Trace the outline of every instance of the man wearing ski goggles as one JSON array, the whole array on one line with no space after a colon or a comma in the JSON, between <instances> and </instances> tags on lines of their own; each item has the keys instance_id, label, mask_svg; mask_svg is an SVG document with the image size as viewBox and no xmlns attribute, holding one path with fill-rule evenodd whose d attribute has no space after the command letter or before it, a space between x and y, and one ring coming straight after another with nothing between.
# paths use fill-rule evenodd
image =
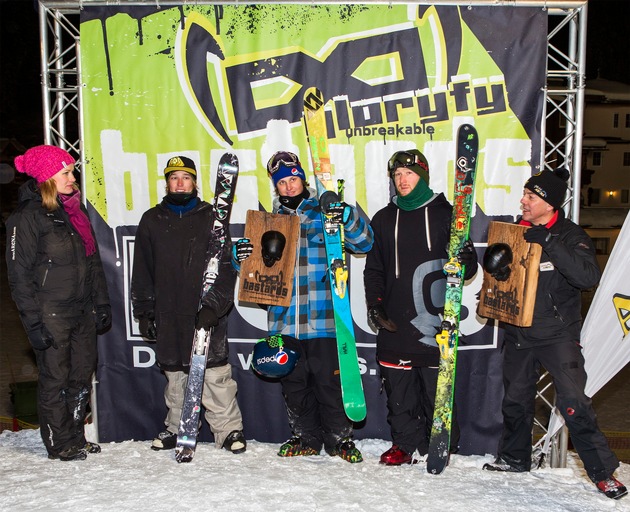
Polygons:
<instances>
[{"instance_id":1,"label":"man wearing ski goggles","mask_svg":"<svg viewBox=\"0 0 630 512\"><path fill-rule=\"evenodd\" d=\"M300 227L291 304L287 307L271 305L268 309L268 330L270 335L281 334L286 348L300 354L300 358L292 372L280 379L293 436L280 446L278 455L282 457L308 456L317 455L323 450L331 456L338 456L352 464L363 461L361 453L352 440L353 426L344 411L339 374L335 322L329 264L324 239L323 209L327 219L335 218L335 223L343 226L346 248L354 253L366 253L371 249L373 241L372 232L368 224L355 207L340 201L322 205L316 191L308 185L305 173L297 156L291 152L281 151L274 154L267 163L267 171L276 192L273 205L273 213L298 216ZM237 240L234 260L241 261L252 252L246 249L249 239Z\"/></svg>"},{"instance_id":2,"label":"man wearing ski goggles","mask_svg":"<svg viewBox=\"0 0 630 512\"><path fill-rule=\"evenodd\" d=\"M435 194L429 185L429 165L424 155L417 149L396 152L388 161L387 170L396 190L396 194L388 205L375 214L371 223L375 240L373 248L367 255L364 279L369 320L377 331L377 357L383 385L387 395L388 421L391 427L392 446L380 456L380 463L389 466L417 463L417 455L427 455L436 394L439 352L435 342L435 332L440 329L441 319L432 297L444 292L446 279L435 282L434 276L442 275L442 268L448 257L447 250L452 212L452 208L443 193ZM472 242L468 241L458 256L460 264L465 266L464 278L471 278L477 271L477 258ZM456 451L459 437L456 417L454 413L451 450Z\"/></svg>"}]
</instances>

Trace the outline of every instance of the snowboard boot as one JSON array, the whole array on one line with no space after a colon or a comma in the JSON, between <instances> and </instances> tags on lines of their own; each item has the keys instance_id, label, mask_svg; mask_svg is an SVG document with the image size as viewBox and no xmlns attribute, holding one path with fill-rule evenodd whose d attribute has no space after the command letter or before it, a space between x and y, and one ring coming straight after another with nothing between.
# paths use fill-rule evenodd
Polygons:
<instances>
[{"instance_id":1,"label":"snowboard boot","mask_svg":"<svg viewBox=\"0 0 630 512\"><path fill-rule=\"evenodd\" d=\"M232 453L237 454L244 453L246 450L246 441L242 431L232 431L227 437L223 443L222 448L232 452Z\"/></svg>"},{"instance_id":2,"label":"snowboard boot","mask_svg":"<svg viewBox=\"0 0 630 512\"><path fill-rule=\"evenodd\" d=\"M597 489L604 494L609 498L614 499L619 499L627 494L627 488L622 484L617 479L611 476L607 479L603 480L596 483Z\"/></svg>"},{"instance_id":3,"label":"snowboard boot","mask_svg":"<svg viewBox=\"0 0 630 512\"><path fill-rule=\"evenodd\" d=\"M158 451L161 450L168 450L176 448L177 438L177 434L173 433L168 430L164 430L166 431L161 432L154 438L152 442L151 449Z\"/></svg>"},{"instance_id":4,"label":"snowboard boot","mask_svg":"<svg viewBox=\"0 0 630 512\"><path fill-rule=\"evenodd\" d=\"M359 463L363 461L362 454L350 438L345 438L340 440L334 448L330 450L326 450L330 456L338 456L347 461L351 463Z\"/></svg>"},{"instance_id":5,"label":"snowboard boot","mask_svg":"<svg viewBox=\"0 0 630 512\"><path fill-rule=\"evenodd\" d=\"M418 461L413 459L412 454L409 454L396 445L394 445L380 456L380 463L389 466L399 466L405 464L414 464Z\"/></svg>"},{"instance_id":6,"label":"snowboard boot","mask_svg":"<svg viewBox=\"0 0 630 512\"><path fill-rule=\"evenodd\" d=\"M308 456L319 455L319 450L316 450L309 446L303 444L302 439L298 436L293 436L281 446L278 452L278 456L283 457Z\"/></svg>"},{"instance_id":7,"label":"snowboard boot","mask_svg":"<svg viewBox=\"0 0 630 512\"><path fill-rule=\"evenodd\" d=\"M96 454L101 452L101 446L96 443L86 441L85 445L83 446L83 450L84 450L89 454Z\"/></svg>"},{"instance_id":8,"label":"snowboard boot","mask_svg":"<svg viewBox=\"0 0 630 512\"><path fill-rule=\"evenodd\" d=\"M507 460L499 455L493 463L487 463L483 465L482 469L485 470L499 472L513 472L517 473L529 471L529 467L524 466L516 463L507 461Z\"/></svg>"},{"instance_id":9,"label":"snowboard boot","mask_svg":"<svg viewBox=\"0 0 630 512\"><path fill-rule=\"evenodd\" d=\"M48 454L48 459L54 459L64 461L70 461L85 460L87 457L87 453L85 449L74 446L61 451L56 454Z\"/></svg>"}]
</instances>

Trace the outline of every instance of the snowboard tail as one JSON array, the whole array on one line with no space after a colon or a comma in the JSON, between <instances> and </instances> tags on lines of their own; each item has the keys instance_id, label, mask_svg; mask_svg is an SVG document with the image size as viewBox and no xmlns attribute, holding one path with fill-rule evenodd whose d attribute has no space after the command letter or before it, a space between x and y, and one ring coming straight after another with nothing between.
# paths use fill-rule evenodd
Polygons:
<instances>
[{"instance_id":1,"label":"snowboard tail","mask_svg":"<svg viewBox=\"0 0 630 512\"><path fill-rule=\"evenodd\" d=\"M472 125L464 124L458 129L454 189L453 209L448 254L449 259L444 266L447 281L443 319L440 332L435 336L440 353L434 414L427 458L427 471L432 474L439 474L445 469L449 459L458 343L459 339L459 325L465 268L458 262L458 255L468 237L471 215L473 206L475 177L478 151L478 138L476 130Z\"/></svg>"}]
</instances>

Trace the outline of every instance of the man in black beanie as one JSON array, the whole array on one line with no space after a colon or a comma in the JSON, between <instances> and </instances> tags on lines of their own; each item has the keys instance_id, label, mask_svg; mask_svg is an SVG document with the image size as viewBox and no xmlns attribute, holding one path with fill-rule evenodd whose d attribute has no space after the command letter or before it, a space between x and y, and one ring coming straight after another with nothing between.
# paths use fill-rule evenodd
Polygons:
<instances>
[{"instance_id":1,"label":"man in black beanie","mask_svg":"<svg viewBox=\"0 0 630 512\"><path fill-rule=\"evenodd\" d=\"M524 234L525 241L543 246L533 319L531 327L505 326L503 377L505 391L502 406L504 423L502 437L495 462L485 464L483 469L492 471L527 472L533 466L531 457L535 396L540 367L544 367L553 378L556 392L556 405L568 427L573 445L583 461L585 471L600 491L610 498L617 499L627 494L627 489L613 475L620 464L598 426L591 399L584 393L587 378L580 344L581 320L581 291L597 285L601 275L592 241L581 227L565 218L563 207L569 174L565 168L554 171L544 171L533 176L525 183L523 196L521 200L522 215L516 223L530 227Z\"/></svg>"},{"instance_id":2,"label":"man in black beanie","mask_svg":"<svg viewBox=\"0 0 630 512\"><path fill-rule=\"evenodd\" d=\"M164 394L168 411L164 422L166 428L153 439L151 448L155 450L171 450L175 448L190 365L191 346L195 329L212 330L207 366L204 376L202 403L205 409L205 418L211 428L216 446L238 454L246 451L241 412L236 399L237 383L232 377L232 368L228 361L227 315L232 307L236 274L231 264L231 245L227 236L228 244L219 263L218 275L210 291L204 296L200 307L203 276L207 265L206 257L215 215L212 206L197 196L197 170L193 160L185 156L175 156L169 159L164 171L166 182L166 195L161 203L145 212L139 223L135 239L131 294L134 316L138 319L141 335L148 340L156 342L157 363L167 379Z\"/></svg>"}]
</instances>

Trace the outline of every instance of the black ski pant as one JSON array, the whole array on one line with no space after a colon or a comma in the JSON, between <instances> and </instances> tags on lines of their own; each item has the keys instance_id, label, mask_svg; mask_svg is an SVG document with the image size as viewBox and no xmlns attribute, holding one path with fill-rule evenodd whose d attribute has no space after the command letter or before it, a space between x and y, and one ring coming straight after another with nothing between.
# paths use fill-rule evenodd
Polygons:
<instances>
[{"instance_id":1,"label":"black ski pant","mask_svg":"<svg viewBox=\"0 0 630 512\"><path fill-rule=\"evenodd\" d=\"M513 342L506 338L504 350L503 377L505 394L502 405L504 425L499 455L508 462L527 471L531 464L532 436L535 408L536 387L542 365L553 378L556 394L556 406L566 422L571 438L572 443L583 463L588 476L595 482L608 478L619 467L619 461L609 447L605 437L598 427L596 415L590 398L584 394L587 376L584 367L584 360L579 343L567 341L533 348L517 349Z\"/></svg>"},{"instance_id":2,"label":"black ski pant","mask_svg":"<svg viewBox=\"0 0 630 512\"><path fill-rule=\"evenodd\" d=\"M86 442L84 435L84 423L91 390L91 380L97 363L96 330L93 315L90 311L79 316L63 317L57 315L44 317L45 326L53 336L57 348L51 347L44 351L35 350L39 374L38 381L38 412L41 436L49 454L54 457L64 450L74 446L83 447Z\"/></svg>"},{"instance_id":3,"label":"black ski pant","mask_svg":"<svg viewBox=\"0 0 630 512\"><path fill-rule=\"evenodd\" d=\"M332 338L319 338L300 341L291 337L283 336L285 346L300 353L300 357L293 371L287 376L281 379L282 390L287 409L289 424L294 434L302 438L303 443L318 451L322 449L322 444L329 453L341 439L352 436L353 426L344 411L341 388L336 340Z\"/></svg>"},{"instance_id":4,"label":"black ski pant","mask_svg":"<svg viewBox=\"0 0 630 512\"><path fill-rule=\"evenodd\" d=\"M414 367L410 369L403 369L380 366L380 370L384 388L386 392L388 412L387 419L391 429L392 442L408 454L413 454L417 449L421 455L427 455L433 417L437 384L438 369L431 367ZM454 403L451 438L451 451L456 451L459 441L459 430Z\"/></svg>"}]
</instances>

